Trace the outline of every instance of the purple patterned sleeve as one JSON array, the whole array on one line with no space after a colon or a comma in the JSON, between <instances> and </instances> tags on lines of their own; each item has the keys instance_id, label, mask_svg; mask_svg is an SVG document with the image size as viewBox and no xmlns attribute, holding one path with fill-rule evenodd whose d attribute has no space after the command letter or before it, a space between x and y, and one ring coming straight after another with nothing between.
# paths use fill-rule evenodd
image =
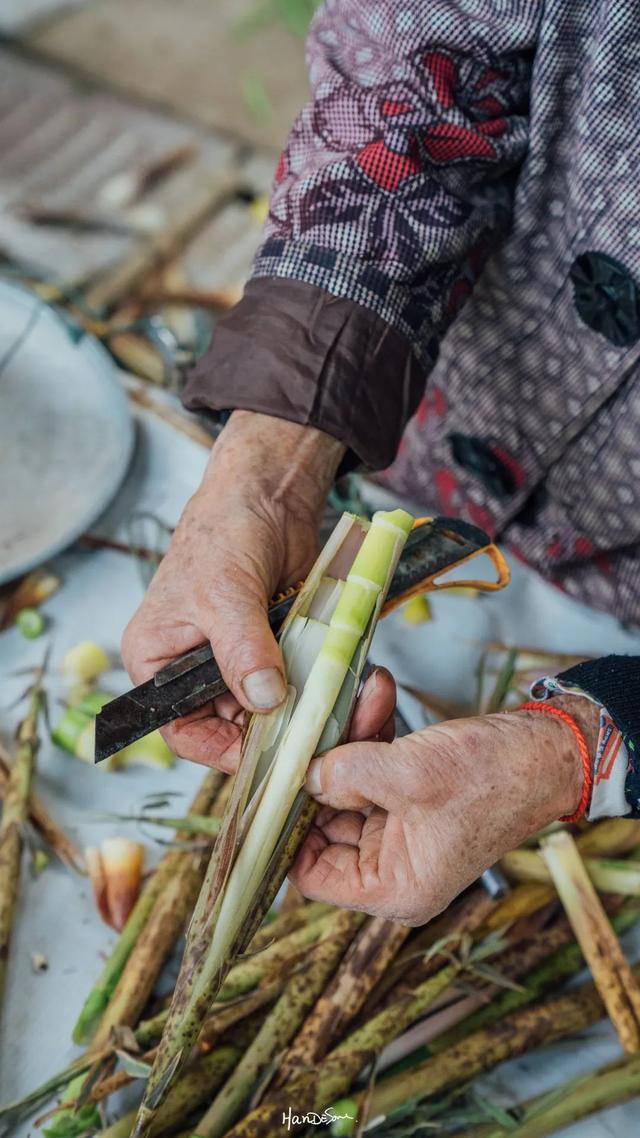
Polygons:
<instances>
[{"instance_id":1,"label":"purple patterned sleeve","mask_svg":"<svg viewBox=\"0 0 640 1138\"><path fill-rule=\"evenodd\" d=\"M279 164L264 241L255 263L254 276L296 278L372 309L411 339L413 350L428 363L434 332L441 332L466 295L496 237L508 225L515 172L525 153L528 131L527 108L531 63L541 4L519 0L498 4L481 0L400 0L362 3L357 0L327 0L314 20L307 47L313 97L296 122Z\"/></svg>"},{"instance_id":2,"label":"purple patterned sleeve","mask_svg":"<svg viewBox=\"0 0 640 1138\"><path fill-rule=\"evenodd\" d=\"M278 166L265 234L244 299L217 330L212 347L188 383L185 402L192 409L246 408L316 426L339 438L366 463L379 469L393 460L403 429L423 394L426 375L437 355L439 339L466 299L489 254L509 224L517 173L527 148L529 83L543 0L326 0L314 19L307 48L312 98L294 125Z\"/></svg>"}]
</instances>

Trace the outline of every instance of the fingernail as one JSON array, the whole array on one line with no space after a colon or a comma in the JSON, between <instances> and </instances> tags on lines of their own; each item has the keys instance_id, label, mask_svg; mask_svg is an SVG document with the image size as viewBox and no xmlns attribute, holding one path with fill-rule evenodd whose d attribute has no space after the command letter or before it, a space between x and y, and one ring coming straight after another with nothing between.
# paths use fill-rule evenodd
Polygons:
<instances>
[{"instance_id":1,"label":"fingernail","mask_svg":"<svg viewBox=\"0 0 640 1138\"><path fill-rule=\"evenodd\" d=\"M380 670L375 667L367 678L363 687L361 698L361 703L367 702L375 693L379 684L379 680Z\"/></svg>"},{"instance_id":2,"label":"fingernail","mask_svg":"<svg viewBox=\"0 0 640 1138\"><path fill-rule=\"evenodd\" d=\"M274 709L282 703L286 695L286 690L281 673L275 668L267 668L250 673L243 679L242 684L248 702L257 709L264 710Z\"/></svg>"},{"instance_id":3,"label":"fingernail","mask_svg":"<svg viewBox=\"0 0 640 1138\"><path fill-rule=\"evenodd\" d=\"M322 759L319 757L312 760L308 768L305 784L305 788L310 795L317 796L322 794L322 790L320 774Z\"/></svg>"}]
</instances>

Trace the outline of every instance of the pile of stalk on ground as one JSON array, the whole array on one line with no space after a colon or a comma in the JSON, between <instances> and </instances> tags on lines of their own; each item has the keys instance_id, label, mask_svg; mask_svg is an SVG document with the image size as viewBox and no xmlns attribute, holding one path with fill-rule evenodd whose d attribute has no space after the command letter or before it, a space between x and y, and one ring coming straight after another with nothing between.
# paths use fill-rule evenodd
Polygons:
<instances>
[{"instance_id":1,"label":"pile of stalk on ground","mask_svg":"<svg viewBox=\"0 0 640 1138\"><path fill-rule=\"evenodd\" d=\"M303 900L290 886L275 916L271 905L315 809L300 789L310 755L343 734L384 593L408 524L398 513L385 518L373 544L348 521L318 562L282 636L291 688L286 708L251 725L236 780L208 771L188 813L191 818L220 820L202 827L198 843L186 829L153 871L70 1031L80 1050L75 1060L26 1098L0 1108L0 1131L11 1135L21 1120L33 1117L46 1138L128 1138L137 1133L156 1138L271 1138L283 1134L377 1135L381 1138L449 1133L468 1138L540 1138L594 1112L640 1095L640 967L627 959L619 942L640 917L640 824L622 818L586 826L555 825L506 857L501 867L511 886L505 897L492 899L478 883L429 924L417 929ZM577 1033L609 1016L621 1041L618 1060L535 1100L496 1104L478 1093L473 1080L505 1062ZM518 654L510 652L487 700L494 711L518 685ZM155 996L161 975L187 930L182 968L170 1003ZM22 773L32 763L34 711L21 735ZM28 808L29 787L24 782L20 818Z\"/></svg>"},{"instance_id":2,"label":"pile of stalk on ground","mask_svg":"<svg viewBox=\"0 0 640 1138\"><path fill-rule=\"evenodd\" d=\"M633 858L640 842L640 826L628 820L599 823L571 837L564 828L540 851L533 845L516 852L505 868L523 879L503 900L492 901L480 886L471 889L430 925L416 929L302 900L290 890L279 913L255 933L248 952L229 971L180 1076L172 1085L151 1127L153 1136L263 1138L286 1133L407 1135L434 1133L434 1127L469 1138L538 1138L605 1107L640 1095L638 968L626 965L617 939L640 918L640 864ZM44 1135L61 1138L98 1133L104 1138L129 1138L168 1012L163 1008L147 1014L156 981L189 919L205 870L203 851L171 850L155 870L88 999L72 1034L83 1047L79 1057L26 1100L3 1108L1 1118L10 1134L21 1118L36 1116ZM473 1079L510 1059L584 1030L610 1013L622 1038L620 1060L551 1095L504 1110L473 1093ZM592 941L581 948L555 888L552 875L571 881L575 867L567 863L565 845L600 891L586 917ZM194 806L198 812L221 812L230 787L215 773L207 774ZM583 950L591 959L593 977L567 991L565 983L584 968Z\"/></svg>"}]
</instances>

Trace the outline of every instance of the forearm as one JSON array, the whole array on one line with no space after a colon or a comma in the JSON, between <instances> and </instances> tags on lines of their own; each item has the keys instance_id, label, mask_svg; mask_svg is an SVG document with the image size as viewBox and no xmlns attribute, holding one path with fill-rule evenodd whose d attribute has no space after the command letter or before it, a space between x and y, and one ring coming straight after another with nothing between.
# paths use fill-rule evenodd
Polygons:
<instances>
[{"instance_id":1,"label":"forearm","mask_svg":"<svg viewBox=\"0 0 640 1138\"><path fill-rule=\"evenodd\" d=\"M345 449L343 444L323 431L283 420L270 415L238 410L233 413L214 447L202 481L201 493L219 499L222 488L232 502L234 498L263 498L275 508L282 506L305 521L314 522L323 506Z\"/></svg>"}]
</instances>

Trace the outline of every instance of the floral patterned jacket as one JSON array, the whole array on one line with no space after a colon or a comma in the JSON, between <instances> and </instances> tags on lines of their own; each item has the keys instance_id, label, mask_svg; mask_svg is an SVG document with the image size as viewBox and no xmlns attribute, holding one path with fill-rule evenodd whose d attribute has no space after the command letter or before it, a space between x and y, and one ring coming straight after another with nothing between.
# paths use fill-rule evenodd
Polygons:
<instances>
[{"instance_id":1,"label":"floral patterned jacket","mask_svg":"<svg viewBox=\"0 0 640 1138\"><path fill-rule=\"evenodd\" d=\"M640 3L630 0L326 0L314 20L307 48L313 98L297 119L278 167L266 231L244 299L218 328L211 348L189 381L185 400L191 408L248 408L317 426L345 441L358 460L383 474L389 485L443 513L455 513L486 528L571 594L640 624L640 194Z\"/></svg>"}]
</instances>

